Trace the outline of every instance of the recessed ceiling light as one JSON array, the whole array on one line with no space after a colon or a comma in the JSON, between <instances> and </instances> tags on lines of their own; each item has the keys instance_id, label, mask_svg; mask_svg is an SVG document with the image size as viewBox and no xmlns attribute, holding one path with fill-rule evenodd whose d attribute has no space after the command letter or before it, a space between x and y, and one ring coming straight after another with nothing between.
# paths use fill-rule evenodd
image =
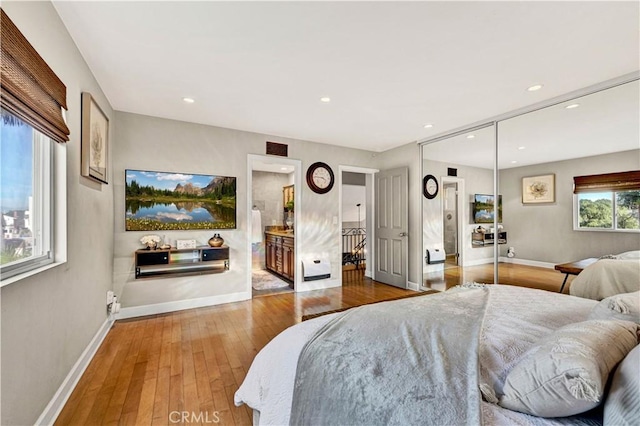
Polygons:
<instances>
[{"instance_id":1,"label":"recessed ceiling light","mask_svg":"<svg viewBox=\"0 0 640 426\"><path fill-rule=\"evenodd\" d=\"M328 97L322 97L321 96L320 101L326 103L328 103L332 100Z\"/></svg>"},{"instance_id":2,"label":"recessed ceiling light","mask_svg":"<svg viewBox=\"0 0 640 426\"><path fill-rule=\"evenodd\" d=\"M182 100L186 103L193 103L196 101L193 98L185 97Z\"/></svg>"},{"instance_id":3,"label":"recessed ceiling light","mask_svg":"<svg viewBox=\"0 0 640 426\"><path fill-rule=\"evenodd\" d=\"M511 161L512 164L515 164L519 161L516 160Z\"/></svg>"},{"instance_id":4,"label":"recessed ceiling light","mask_svg":"<svg viewBox=\"0 0 640 426\"><path fill-rule=\"evenodd\" d=\"M288 168L286 167L281 167L280 169L284 171L288 170Z\"/></svg>"},{"instance_id":5,"label":"recessed ceiling light","mask_svg":"<svg viewBox=\"0 0 640 426\"><path fill-rule=\"evenodd\" d=\"M475 138L475 135L473 134L469 134L467 137L467 139L471 139Z\"/></svg>"},{"instance_id":6,"label":"recessed ceiling light","mask_svg":"<svg viewBox=\"0 0 640 426\"><path fill-rule=\"evenodd\" d=\"M536 85L531 86L527 88L527 91L533 92L539 90L544 86L540 84L536 84Z\"/></svg>"},{"instance_id":7,"label":"recessed ceiling light","mask_svg":"<svg viewBox=\"0 0 640 426\"><path fill-rule=\"evenodd\" d=\"M573 109L579 107L579 104L571 104L565 107L567 109Z\"/></svg>"},{"instance_id":8,"label":"recessed ceiling light","mask_svg":"<svg viewBox=\"0 0 640 426\"><path fill-rule=\"evenodd\" d=\"M426 124L422 127L427 128L432 128L433 126L433 124Z\"/></svg>"},{"instance_id":9,"label":"recessed ceiling light","mask_svg":"<svg viewBox=\"0 0 640 426\"><path fill-rule=\"evenodd\" d=\"M523 150L527 148L525 146L521 146L517 148L519 149L517 150Z\"/></svg>"}]
</instances>

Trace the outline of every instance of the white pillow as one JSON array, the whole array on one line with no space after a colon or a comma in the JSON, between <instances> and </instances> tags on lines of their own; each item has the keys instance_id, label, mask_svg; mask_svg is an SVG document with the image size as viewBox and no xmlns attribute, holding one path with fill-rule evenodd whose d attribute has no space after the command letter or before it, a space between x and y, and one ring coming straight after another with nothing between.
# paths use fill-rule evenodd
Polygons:
<instances>
[{"instance_id":1,"label":"white pillow","mask_svg":"<svg viewBox=\"0 0 640 426\"><path fill-rule=\"evenodd\" d=\"M640 346L636 346L624 359L616 369L613 378L612 383L604 404L604 425L637 425L640 418Z\"/></svg>"},{"instance_id":2,"label":"white pillow","mask_svg":"<svg viewBox=\"0 0 640 426\"><path fill-rule=\"evenodd\" d=\"M640 324L640 291L637 292L618 294L606 298L599 302L591 311L588 319L616 319L630 321Z\"/></svg>"},{"instance_id":3,"label":"white pillow","mask_svg":"<svg viewBox=\"0 0 640 426\"><path fill-rule=\"evenodd\" d=\"M638 325L629 321L607 320L592 320L567 325L557 330L537 343L508 373L503 390L504 394L500 399L499 405L512 410L542 417L563 417L585 412L599 405L610 372L637 344Z\"/></svg>"}]
</instances>

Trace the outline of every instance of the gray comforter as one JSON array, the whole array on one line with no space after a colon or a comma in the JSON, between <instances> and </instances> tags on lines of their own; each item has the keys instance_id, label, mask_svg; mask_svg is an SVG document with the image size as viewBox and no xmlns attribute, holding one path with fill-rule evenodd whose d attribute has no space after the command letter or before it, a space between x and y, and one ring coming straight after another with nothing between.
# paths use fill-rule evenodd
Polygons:
<instances>
[{"instance_id":1,"label":"gray comforter","mask_svg":"<svg viewBox=\"0 0 640 426\"><path fill-rule=\"evenodd\" d=\"M470 291L461 289L454 294L431 295L352 309L333 319L318 331L302 350L298 363L290 421L291 425L324 424L356 425L393 424L401 425L434 424L481 424L481 419L478 374L478 340L487 300L487 289ZM429 297L429 304L424 303L424 297Z\"/></svg>"}]
</instances>

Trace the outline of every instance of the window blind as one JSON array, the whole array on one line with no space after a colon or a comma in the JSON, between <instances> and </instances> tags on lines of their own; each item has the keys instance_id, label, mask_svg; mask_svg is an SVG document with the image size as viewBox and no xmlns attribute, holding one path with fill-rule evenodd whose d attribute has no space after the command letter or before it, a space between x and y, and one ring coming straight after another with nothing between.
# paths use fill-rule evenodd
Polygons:
<instances>
[{"instance_id":1,"label":"window blind","mask_svg":"<svg viewBox=\"0 0 640 426\"><path fill-rule=\"evenodd\" d=\"M4 110L12 113L55 141L63 143L69 140L69 131L62 114L62 108L67 109L66 100L66 87L36 51L2 9L0 9L1 71L0 76L0 104Z\"/></svg>"},{"instance_id":2,"label":"window blind","mask_svg":"<svg viewBox=\"0 0 640 426\"><path fill-rule=\"evenodd\" d=\"M632 171L594 175L580 176L574 177L574 193L595 192L608 192L619 191L640 190L640 170Z\"/></svg>"}]
</instances>

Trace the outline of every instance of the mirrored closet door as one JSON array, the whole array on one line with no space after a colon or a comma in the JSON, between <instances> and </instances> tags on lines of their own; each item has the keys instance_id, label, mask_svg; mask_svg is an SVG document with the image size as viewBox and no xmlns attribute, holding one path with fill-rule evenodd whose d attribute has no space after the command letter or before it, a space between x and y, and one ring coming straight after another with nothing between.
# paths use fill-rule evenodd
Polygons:
<instances>
[{"instance_id":1,"label":"mirrored closet door","mask_svg":"<svg viewBox=\"0 0 640 426\"><path fill-rule=\"evenodd\" d=\"M475 200L479 198L490 203L494 188L495 134L493 125L488 125L442 139L422 146L422 167L424 179L422 183L423 273L422 287L443 290L465 282L494 282L494 246L490 244L488 232L479 239L475 232L479 228L488 230L493 227L491 212L486 209L482 211L474 210Z\"/></svg>"},{"instance_id":2,"label":"mirrored closet door","mask_svg":"<svg viewBox=\"0 0 640 426\"><path fill-rule=\"evenodd\" d=\"M498 282L516 282L520 285L558 291L564 280L564 275L554 269L555 265L632 250L640 248L640 235L637 231L638 217L638 204L625 205L617 202L609 191L593 191L582 194L582 227L579 197L574 194L574 177L593 176L640 169L640 90L638 80L562 102L536 111L498 122L498 188L503 200L503 225L508 234L508 244L499 245ZM616 203L618 214L630 215L635 221L629 220L619 227L613 215ZM571 275L563 292L568 292Z\"/></svg>"},{"instance_id":3,"label":"mirrored closet door","mask_svg":"<svg viewBox=\"0 0 640 426\"><path fill-rule=\"evenodd\" d=\"M559 291L565 276L555 269L556 265L588 258L637 250L640 246L640 192L622 195L609 190L574 193L575 179L591 179L616 173L640 170L640 87L636 76L594 89L581 91L583 96L559 98L529 112L507 114L469 130L422 143L422 177L423 273L422 288L446 289L461 283L473 282L510 284ZM563 292L568 292L571 276Z\"/></svg>"}]
</instances>

